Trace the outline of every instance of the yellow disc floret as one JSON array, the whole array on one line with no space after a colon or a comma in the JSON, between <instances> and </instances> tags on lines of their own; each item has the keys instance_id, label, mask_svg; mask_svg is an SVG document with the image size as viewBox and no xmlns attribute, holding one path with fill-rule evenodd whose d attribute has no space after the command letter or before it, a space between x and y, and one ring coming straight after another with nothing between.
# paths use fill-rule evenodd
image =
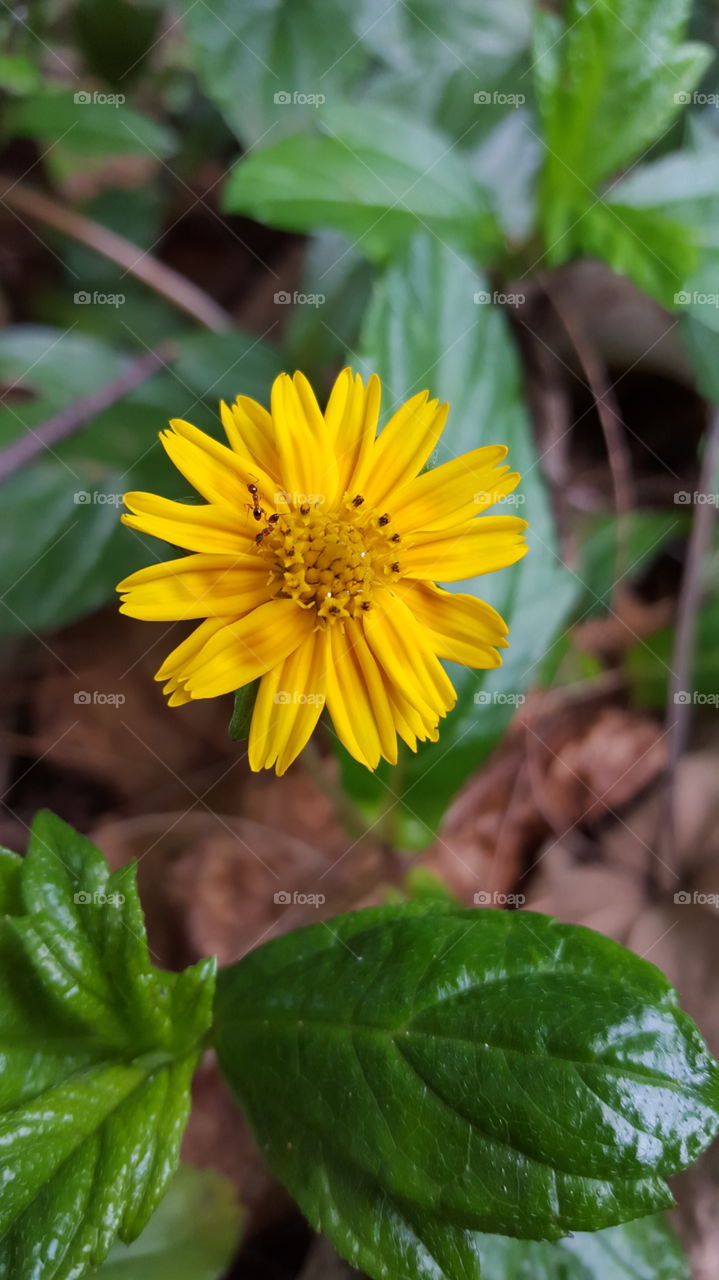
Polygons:
<instances>
[{"instance_id":1,"label":"yellow disc floret","mask_svg":"<svg viewBox=\"0 0 719 1280\"><path fill-rule=\"evenodd\" d=\"M260 500L255 510L261 510L264 524L255 536L256 548L270 565L270 583L275 585L277 595L293 600L303 608L316 610L317 619L326 624L359 617L371 609L373 592L378 585L387 585L398 580L401 570L398 554L399 534L393 531L389 513L378 514L366 509L362 495L356 495L331 513L323 514L321 501L282 504L284 510L266 516Z\"/></svg>"}]
</instances>

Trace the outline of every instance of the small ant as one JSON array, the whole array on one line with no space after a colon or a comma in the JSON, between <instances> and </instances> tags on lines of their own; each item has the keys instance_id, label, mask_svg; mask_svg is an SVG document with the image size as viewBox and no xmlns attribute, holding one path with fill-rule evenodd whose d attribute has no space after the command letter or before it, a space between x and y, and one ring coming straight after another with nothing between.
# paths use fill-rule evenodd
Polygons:
<instances>
[{"instance_id":1,"label":"small ant","mask_svg":"<svg viewBox=\"0 0 719 1280\"><path fill-rule=\"evenodd\" d=\"M249 483L247 487L253 501L252 513L255 520L259 521L264 514L259 504L258 489L254 483Z\"/></svg>"}]
</instances>

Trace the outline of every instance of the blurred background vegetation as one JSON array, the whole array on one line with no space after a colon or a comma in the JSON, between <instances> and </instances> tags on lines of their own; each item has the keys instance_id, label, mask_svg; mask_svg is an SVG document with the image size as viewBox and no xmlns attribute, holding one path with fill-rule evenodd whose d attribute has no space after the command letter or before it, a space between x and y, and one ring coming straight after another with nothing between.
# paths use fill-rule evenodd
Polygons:
<instances>
[{"instance_id":1,"label":"blurred background vegetation","mask_svg":"<svg viewBox=\"0 0 719 1280\"><path fill-rule=\"evenodd\" d=\"M714 909L674 910L675 890L719 891L716 809L719 587L715 533L719 322L719 11L715 0L612 0L539 7L526 0L102 0L33 0L0 8L0 624L4 661L1 837L22 848L31 812L48 803L121 861L140 855L151 934L164 963L184 963L215 950L228 961L279 923L268 865L299 889L322 883L333 906L362 901L397 873L387 849L426 850L425 864L460 897L515 893L527 904L596 926L640 949L670 974L711 1042L707 990L717 965ZM148 629L114 613L114 583L167 549L119 526L122 493L136 488L191 499L156 440L168 417L183 417L218 436L217 400L245 393L264 401L277 371L302 367L323 397L344 362L383 376L385 412L424 386L453 405L439 461L482 443L504 442L523 477L518 512L529 520L531 552L519 566L471 586L510 622L512 644L502 669L489 673L452 671L461 696L436 745L373 776L337 755L329 731L284 782L249 776L242 747L226 738L230 706L198 705L168 712L150 677L169 647L167 626ZM287 1210L259 1174L245 1134L225 1143L225 1126L239 1126L210 1075L189 1137L190 1155L232 1175L263 1224ZM714 1185L703 1172L684 1223L698 1277L716 1242L697 1207ZM307 1243L293 1218L283 1248L291 1260Z\"/></svg>"}]
</instances>

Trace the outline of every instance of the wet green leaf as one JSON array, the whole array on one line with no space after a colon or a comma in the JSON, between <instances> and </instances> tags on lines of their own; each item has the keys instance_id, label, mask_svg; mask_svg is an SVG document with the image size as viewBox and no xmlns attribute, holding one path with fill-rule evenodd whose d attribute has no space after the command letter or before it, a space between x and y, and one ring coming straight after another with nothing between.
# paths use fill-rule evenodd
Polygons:
<instances>
[{"instance_id":1,"label":"wet green leaf","mask_svg":"<svg viewBox=\"0 0 719 1280\"><path fill-rule=\"evenodd\" d=\"M178 1165L180 1143L189 1112L189 1085L210 1023L214 980L214 961L204 961L180 974L164 973L151 965L132 865L110 874L104 858L87 840L50 813L37 816L15 891L19 912L0 921L0 1048L4 1065L0 1087L0 1130L3 1148L4 1189L0 1215L0 1278L7 1280L72 1280L103 1260L115 1237L132 1241L146 1225Z\"/></svg>"},{"instance_id":2,"label":"wet green leaf","mask_svg":"<svg viewBox=\"0 0 719 1280\"><path fill-rule=\"evenodd\" d=\"M219 976L215 1034L220 1061L271 1169L288 1187L315 1228L325 1232L344 1256L378 1280L466 1280L477 1275L484 1231L551 1241L574 1231L594 1231L651 1213L672 1203L664 1178L697 1158L719 1129L719 1070L665 978L654 967L598 934L533 914L444 907L436 903L364 910L292 933L261 947ZM567 1266L548 1275L593 1276L592 1269L573 1272ZM497 1259L501 1247L490 1241L483 1247Z\"/></svg>"}]
</instances>

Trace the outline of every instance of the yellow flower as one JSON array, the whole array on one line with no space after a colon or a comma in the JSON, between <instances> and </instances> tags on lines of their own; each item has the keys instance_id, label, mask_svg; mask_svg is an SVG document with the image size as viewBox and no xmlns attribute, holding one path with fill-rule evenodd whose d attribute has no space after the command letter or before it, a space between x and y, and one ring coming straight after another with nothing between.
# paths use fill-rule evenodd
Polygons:
<instances>
[{"instance_id":1,"label":"yellow flower","mask_svg":"<svg viewBox=\"0 0 719 1280\"><path fill-rule=\"evenodd\" d=\"M374 770L382 757L396 763L398 735L415 751L418 740L437 740L439 722L457 698L440 658L479 668L498 667L508 628L494 609L474 596L447 592L433 583L469 578L513 564L527 551L521 535L527 523L513 516L481 514L515 487L520 477L501 464L507 449L488 445L423 473L443 429L449 409L422 391L400 407L377 436L381 386L376 374L367 382L347 368L337 377L324 415L304 374L280 375L272 386L271 413L246 396L220 410L229 448L184 421L174 419L160 437L172 461L207 503L187 505L145 493L127 493L125 524L193 553L140 570L119 584L124 614L147 620L205 619L158 669L171 705L227 694L261 676L249 734L249 761L253 770L274 766L281 775L305 746L325 704L339 738L354 758Z\"/></svg>"}]
</instances>

